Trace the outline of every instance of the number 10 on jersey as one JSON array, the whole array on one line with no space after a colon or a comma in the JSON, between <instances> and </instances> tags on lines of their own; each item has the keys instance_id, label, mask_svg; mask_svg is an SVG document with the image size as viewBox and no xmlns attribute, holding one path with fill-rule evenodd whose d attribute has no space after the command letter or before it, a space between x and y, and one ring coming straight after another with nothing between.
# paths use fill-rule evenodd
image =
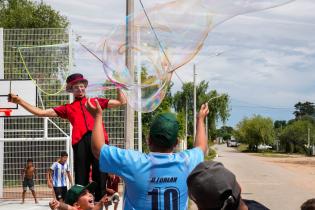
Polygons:
<instances>
[{"instance_id":1,"label":"number 10 on jersey","mask_svg":"<svg viewBox=\"0 0 315 210\"><path fill-rule=\"evenodd\" d=\"M170 187L166 188L153 188L153 190L148 192L148 196L152 196L152 210L161 210L162 208L162 201L164 205L164 210L179 210L179 200L180 202L179 196L180 194L177 188L173 187Z\"/></svg>"}]
</instances>

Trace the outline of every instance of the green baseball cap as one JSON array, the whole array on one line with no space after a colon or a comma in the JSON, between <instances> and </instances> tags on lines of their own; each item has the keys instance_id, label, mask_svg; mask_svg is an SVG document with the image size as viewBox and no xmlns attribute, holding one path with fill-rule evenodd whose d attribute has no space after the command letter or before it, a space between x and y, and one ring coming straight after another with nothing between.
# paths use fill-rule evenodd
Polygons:
<instances>
[{"instance_id":1,"label":"green baseball cap","mask_svg":"<svg viewBox=\"0 0 315 210\"><path fill-rule=\"evenodd\" d=\"M172 147L176 144L178 135L179 125L179 124L176 118L176 115L172 113L164 113L157 115L153 121L150 128L150 137L154 144L163 148L168 148Z\"/></svg>"},{"instance_id":2,"label":"green baseball cap","mask_svg":"<svg viewBox=\"0 0 315 210\"><path fill-rule=\"evenodd\" d=\"M96 182L92 182L85 186L84 186L77 184L76 184L70 188L67 192L66 196L65 201L66 204L73 205L84 191L87 190L91 193L95 193L94 192L97 186Z\"/></svg>"}]
</instances>

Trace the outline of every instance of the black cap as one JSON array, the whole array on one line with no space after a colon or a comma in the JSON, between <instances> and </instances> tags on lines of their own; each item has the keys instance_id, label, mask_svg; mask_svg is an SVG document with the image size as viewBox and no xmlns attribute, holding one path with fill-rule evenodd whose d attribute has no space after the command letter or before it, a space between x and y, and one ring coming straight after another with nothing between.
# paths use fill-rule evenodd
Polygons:
<instances>
[{"instance_id":1,"label":"black cap","mask_svg":"<svg viewBox=\"0 0 315 210\"><path fill-rule=\"evenodd\" d=\"M196 166L196 167L187 178L187 182L189 194L190 198L195 202L200 210L205 209L221 209L224 205L233 206L238 206L241 192L240 186L237 182L234 174L223 166L223 164L218 162L212 161L205 161Z\"/></svg>"},{"instance_id":2,"label":"black cap","mask_svg":"<svg viewBox=\"0 0 315 210\"><path fill-rule=\"evenodd\" d=\"M301 206L301 210L314 210L315 208L315 198L311 198L313 199L310 199L304 202Z\"/></svg>"}]
</instances>

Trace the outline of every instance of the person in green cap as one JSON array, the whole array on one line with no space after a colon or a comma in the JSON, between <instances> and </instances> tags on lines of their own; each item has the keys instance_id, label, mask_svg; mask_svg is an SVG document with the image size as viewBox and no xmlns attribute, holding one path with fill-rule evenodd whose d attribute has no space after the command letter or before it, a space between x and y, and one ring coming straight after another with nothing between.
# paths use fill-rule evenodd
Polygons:
<instances>
[{"instance_id":1,"label":"person in green cap","mask_svg":"<svg viewBox=\"0 0 315 210\"><path fill-rule=\"evenodd\" d=\"M55 199L50 202L49 205L52 210L102 210L104 205L105 205L109 202L109 198L105 195L99 202L95 204L94 201L94 195L91 193L94 193L97 186L96 182L91 182L86 186L82 186L77 184L71 187L66 194L65 203L59 201Z\"/></svg>"},{"instance_id":2,"label":"person in green cap","mask_svg":"<svg viewBox=\"0 0 315 210\"><path fill-rule=\"evenodd\" d=\"M207 104L202 105L198 115L195 148L176 153L172 153L178 142L178 136L179 124L174 114L170 113L163 113L156 116L150 127L148 143L151 152L147 154L131 150L122 149L104 144L104 140L102 126L102 110L97 100L95 100L95 107L89 99L86 105L87 109L95 119L95 123L92 133L92 151L95 158L99 159L100 171L115 174L123 178L125 185L123 204L123 209L127 209L146 210L150 209L154 210L165 209L182 210L188 208L188 191L186 183L187 177L195 167L197 165L204 160L204 155L207 151L207 140L204 121L209 111Z\"/></svg>"}]
</instances>

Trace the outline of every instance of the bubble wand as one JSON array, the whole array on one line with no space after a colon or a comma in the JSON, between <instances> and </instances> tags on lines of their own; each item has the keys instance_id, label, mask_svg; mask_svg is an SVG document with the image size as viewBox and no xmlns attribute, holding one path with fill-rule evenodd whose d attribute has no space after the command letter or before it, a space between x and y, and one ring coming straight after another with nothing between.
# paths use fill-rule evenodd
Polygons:
<instances>
[{"instance_id":1,"label":"bubble wand","mask_svg":"<svg viewBox=\"0 0 315 210\"><path fill-rule=\"evenodd\" d=\"M11 81L10 79L9 85L9 89L8 100L11 101L12 96L11 93L12 95L11 86Z\"/></svg>"},{"instance_id":2,"label":"bubble wand","mask_svg":"<svg viewBox=\"0 0 315 210\"><path fill-rule=\"evenodd\" d=\"M221 97L225 95L219 95L221 96L216 96L209 99L206 103L208 103L213 100Z\"/></svg>"}]
</instances>

